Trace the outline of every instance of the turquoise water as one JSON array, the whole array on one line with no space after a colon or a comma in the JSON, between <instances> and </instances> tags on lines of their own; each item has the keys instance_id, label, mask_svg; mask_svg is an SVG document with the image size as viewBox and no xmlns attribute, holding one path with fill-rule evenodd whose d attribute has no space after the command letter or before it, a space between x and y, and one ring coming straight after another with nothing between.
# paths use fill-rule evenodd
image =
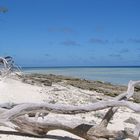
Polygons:
<instances>
[{"instance_id":1,"label":"turquoise water","mask_svg":"<svg viewBox=\"0 0 140 140\"><path fill-rule=\"evenodd\" d=\"M55 67L57 68L23 68L23 71L26 73L35 73L50 74L63 75L67 76L71 76L84 79L94 80L98 80L106 82L110 82L114 84L121 84L125 85L131 80L140 80L140 67L63 67L59 68Z\"/></svg>"}]
</instances>

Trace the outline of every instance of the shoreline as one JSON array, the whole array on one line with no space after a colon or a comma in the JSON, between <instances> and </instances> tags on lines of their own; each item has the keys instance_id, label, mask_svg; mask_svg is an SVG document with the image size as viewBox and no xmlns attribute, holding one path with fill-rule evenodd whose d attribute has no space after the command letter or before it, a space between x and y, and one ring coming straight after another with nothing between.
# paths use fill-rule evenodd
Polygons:
<instances>
[{"instance_id":1,"label":"shoreline","mask_svg":"<svg viewBox=\"0 0 140 140\"><path fill-rule=\"evenodd\" d=\"M0 96L1 102L6 103L4 102L25 103L44 103L57 104L55 103L61 104L78 106L83 105L91 104L97 102L101 100L108 101L114 98L109 96L115 96L122 92L126 92L127 87L123 86L113 85L110 83L106 83L99 81L91 81L89 80L70 77L59 75L55 75L51 74L47 75L41 74L26 74L16 78L14 74L6 78L1 81L0 88L1 95ZM130 125L129 122L125 122L126 119L131 119L131 117L139 121L139 115L135 113L131 110L123 107L120 107L118 111L110 122L108 126L108 130L123 130L126 126L133 129L134 125ZM95 111L88 113L84 113L73 115L67 115L67 118L71 120L75 119L79 119L79 120L88 122L91 124L97 123L96 124L100 123L106 113L107 109ZM81 140L83 139L65 131L59 130L48 131L46 137L47 140L53 140L53 138L48 138L47 136L54 136L57 140L61 139L61 138L65 140L70 139L77 140ZM30 140L32 139L35 140L35 138L30 138L26 136L19 136L13 135L5 134L1 136L1 139L6 140L10 139L17 140L17 139ZM56 117L54 118L64 117L64 114L55 114L50 112L45 118L47 120L48 117ZM6 129L4 130L9 131L9 128L0 127L1 130Z\"/></svg>"},{"instance_id":2,"label":"shoreline","mask_svg":"<svg viewBox=\"0 0 140 140\"><path fill-rule=\"evenodd\" d=\"M78 78L73 77L69 76L60 75L48 74L44 74L32 73L30 74L23 74L25 75L21 78L23 82L33 85L47 86L51 86L53 82L54 83L65 83L66 85L70 85L84 90L95 91L98 93L102 93L106 96L109 96L114 97L120 94L121 93L126 92L127 88L127 86L121 85L116 85L108 82L104 82L95 80L89 80ZM136 91L134 95L134 102L140 103L140 87L135 87Z\"/></svg>"},{"instance_id":3,"label":"shoreline","mask_svg":"<svg viewBox=\"0 0 140 140\"><path fill-rule=\"evenodd\" d=\"M108 95L112 94L113 97L125 91L126 91L127 87L128 86L113 84L109 82L105 82L97 80L89 80L80 78L76 78L71 76L58 75L52 74L42 74L36 73L32 73L30 74L24 74L23 78L22 76L22 81L26 83L34 85L34 84L37 85L51 86L52 83L56 83L63 82L66 84L79 88L87 90L94 91Z\"/></svg>"},{"instance_id":4,"label":"shoreline","mask_svg":"<svg viewBox=\"0 0 140 140\"><path fill-rule=\"evenodd\" d=\"M128 82L131 80L139 80L140 78L140 67L135 68L135 67L128 68L116 67L104 67L106 68L98 67L65 67L67 68L59 67L55 67L51 68L45 67L42 68L38 67L39 68L33 67L35 68L27 68L23 69L23 72L29 74L33 73L44 74L45 74L64 75L68 77L73 77L81 79L95 80L100 81L109 82L116 85L122 85L127 86Z\"/></svg>"},{"instance_id":5,"label":"shoreline","mask_svg":"<svg viewBox=\"0 0 140 140\"><path fill-rule=\"evenodd\" d=\"M39 67L35 66L31 67L27 66L28 67L25 66L24 68L24 66L20 68L25 69L27 69L36 68L34 69L39 68L140 68L140 66L49 66L51 67L47 66L41 66Z\"/></svg>"}]
</instances>

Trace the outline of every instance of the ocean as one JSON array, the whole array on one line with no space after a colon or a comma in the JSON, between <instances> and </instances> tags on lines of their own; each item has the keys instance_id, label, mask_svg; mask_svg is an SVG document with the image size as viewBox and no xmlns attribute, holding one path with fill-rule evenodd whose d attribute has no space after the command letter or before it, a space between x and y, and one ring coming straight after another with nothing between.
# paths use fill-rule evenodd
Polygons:
<instances>
[{"instance_id":1,"label":"ocean","mask_svg":"<svg viewBox=\"0 0 140 140\"><path fill-rule=\"evenodd\" d=\"M25 68L26 67L22 68L23 72L28 73L32 73L49 74L62 75L66 76L70 76L78 78L92 80L96 80L113 83L113 84L126 85L127 85L130 80L140 80L140 67L27 67Z\"/></svg>"}]
</instances>

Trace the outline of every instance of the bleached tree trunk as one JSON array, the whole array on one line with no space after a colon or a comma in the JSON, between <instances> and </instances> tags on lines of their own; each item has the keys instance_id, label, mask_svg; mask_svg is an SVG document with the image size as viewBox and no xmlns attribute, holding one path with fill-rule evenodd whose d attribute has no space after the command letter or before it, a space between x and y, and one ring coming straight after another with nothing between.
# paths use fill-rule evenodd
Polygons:
<instances>
[{"instance_id":1,"label":"bleached tree trunk","mask_svg":"<svg viewBox=\"0 0 140 140\"><path fill-rule=\"evenodd\" d=\"M118 131L111 131L107 129L107 126L110 120L113 116L117 110L117 106L118 107L124 106L131 109L136 112L140 112L140 105L126 100L133 96L134 91L134 87L138 84L140 84L140 81L130 81L128 85L128 89L126 93L123 93L112 100L108 101L100 101L89 105L79 106L66 105L56 104L43 103L41 104L32 103L12 104L7 103L3 104L0 105L0 125L12 128L22 133L24 132L35 135L40 136L46 135L48 131L57 129L61 129L72 133L88 140L105 140L112 139L110 140L130 138L134 140L138 140L140 132L140 126L139 122L133 132L130 132L126 130ZM70 120L66 117L60 118L62 117L49 117L49 115L44 118L46 119L39 120L41 119L36 119L34 114L34 117L30 117L29 113L30 114L43 113L49 114L47 113L66 114L72 114L70 115L81 113L85 113L87 112L100 110L106 108L110 108L103 119L100 124L90 124L87 122L83 122L83 120L78 120L76 119Z\"/></svg>"},{"instance_id":2,"label":"bleached tree trunk","mask_svg":"<svg viewBox=\"0 0 140 140\"><path fill-rule=\"evenodd\" d=\"M9 75L14 73L14 74L18 75L20 73L15 72L15 68L18 72L22 73L21 72L18 66L14 64L13 58L11 56L7 56L5 57L0 57L0 78L2 78L2 79L8 76L9 76Z\"/></svg>"}]
</instances>

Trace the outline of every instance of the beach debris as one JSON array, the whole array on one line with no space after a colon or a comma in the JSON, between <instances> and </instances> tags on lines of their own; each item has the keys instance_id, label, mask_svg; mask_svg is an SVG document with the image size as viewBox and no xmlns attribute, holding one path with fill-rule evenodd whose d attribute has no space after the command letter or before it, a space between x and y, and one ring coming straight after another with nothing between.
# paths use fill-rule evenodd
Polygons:
<instances>
[{"instance_id":1,"label":"beach debris","mask_svg":"<svg viewBox=\"0 0 140 140\"><path fill-rule=\"evenodd\" d=\"M123 122L133 124L135 125L139 123L138 122L135 118L129 117L128 119Z\"/></svg>"},{"instance_id":2,"label":"beach debris","mask_svg":"<svg viewBox=\"0 0 140 140\"><path fill-rule=\"evenodd\" d=\"M22 82L33 85L44 86L52 86L52 81L48 79L43 78L31 77L28 75L24 75L22 78Z\"/></svg>"},{"instance_id":3,"label":"beach debris","mask_svg":"<svg viewBox=\"0 0 140 140\"><path fill-rule=\"evenodd\" d=\"M101 82L82 79L70 77L61 75L47 74L31 73L33 74L28 74L23 77L23 81L26 83L36 84L40 84L42 83L47 84L48 87L50 83L64 83L64 84L73 86L81 89L93 91L97 91L99 93L103 93L105 95L109 96L114 97L120 94L121 93L126 91L127 87L125 86L120 85L116 85L110 84L106 82L107 83L103 83Z\"/></svg>"},{"instance_id":4,"label":"beach debris","mask_svg":"<svg viewBox=\"0 0 140 140\"><path fill-rule=\"evenodd\" d=\"M22 133L30 134L41 137L46 135L49 131L57 129L61 129L72 133L85 139L90 140L116 140L129 138L133 140L138 140L140 135L140 124L138 121L135 125L135 129L131 131L128 129L117 131L109 130L107 127L110 122L113 118L114 114L118 111L118 108L123 106L128 108L134 111L135 112L140 113L140 106L139 104L128 101L129 99L133 97L134 91L135 86L139 85L140 81L130 81L128 85L128 87L127 91L107 101L105 100L95 102L91 104L74 106L75 105L67 105L55 103L56 104L46 103L18 103L20 104L8 103L0 104L0 125L8 127L18 131L22 136ZM108 107L109 109L103 117L101 117L101 121L99 124L87 122L86 120L82 119L81 120L73 118L74 119L69 119L68 115L73 115L81 113L85 113L93 111L99 111L97 110L107 109ZM57 114L63 114L63 116L56 117ZM52 113L56 115L50 117L49 114Z\"/></svg>"},{"instance_id":5,"label":"beach debris","mask_svg":"<svg viewBox=\"0 0 140 140\"><path fill-rule=\"evenodd\" d=\"M15 75L19 75L17 76L21 75L21 71L19 67L15 64L13 58L11 56L7 56L5 57L0 57L0 78L4 78L9 76L13 74Z\"/></svg>"},{"instance_id":6,"label":"beach debris","mask_svg":"<svg viewBox=\"0 0 140 140\"><path fill-rule=\"evenodd\" d=\"M127 86L121 85L115 85L105 82L105 83L97 81L92 80L88 80L76 78L66 76L58 75L49 74L45 74L33 73L35 74L30 74L24 75L22 76L22 80L25 84L26 83L33 85L46 86L51 86L53 82L54 83L62 83L66 85L70 85L81 89L92 91L96 91L97 93L101 93L106 96L110 97L114 97L118 95L127 90ZM129 98L129 100L131 100L137 103L140 103L140 89L138 84L135 88L135 92L134 93L133 98ZM100 96L97 97L98 100L102 100L102 97ZM92 97L92 94L91 95Z\"/></svg>"}]
</instances>

